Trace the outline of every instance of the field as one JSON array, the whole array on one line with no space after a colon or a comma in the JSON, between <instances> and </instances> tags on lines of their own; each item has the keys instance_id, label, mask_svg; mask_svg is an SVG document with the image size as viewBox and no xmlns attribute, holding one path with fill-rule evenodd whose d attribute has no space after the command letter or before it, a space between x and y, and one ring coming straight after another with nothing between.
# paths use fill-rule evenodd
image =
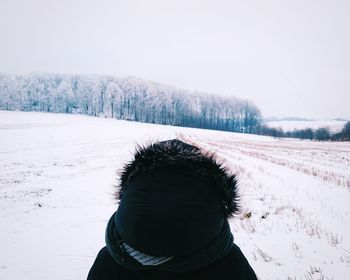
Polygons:
<instances>
[{"instance_id":1,"label":"field","mask_svg":"<svg viewBox=\"0 0 350 280\"><path fill-rule=\"evenodd\" d=\"M117 172L132 156L136 143L143 144L153 141L178 138L214 152L239 177L242 211L229 222L236 241L261 279L325 279L346 280L350 277L350 143L302 141L197 129L174 127L74 115L0 111L0 279L8 280L21 279L86 279L88 271L98 251L104 244L104 232L107 221L117 207L113 197L118 177Z\"/></svg>"}]
</instances>

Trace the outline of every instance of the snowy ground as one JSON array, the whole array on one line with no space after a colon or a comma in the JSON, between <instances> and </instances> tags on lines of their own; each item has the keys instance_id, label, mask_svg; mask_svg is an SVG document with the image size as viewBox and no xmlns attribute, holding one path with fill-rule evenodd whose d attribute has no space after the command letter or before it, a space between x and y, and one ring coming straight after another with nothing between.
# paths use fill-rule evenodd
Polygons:
<instances>
[{"instance_id":1,"label":"snowy ground","mask_svg":"<svg viewBox=\"0 0 350 280\"><path fill-rule=\"evenodd\" d=\"M267 122L266 124L271 127L277 128L281 128L285 131L292 131L295 129L303 129L308 128L317 129L321 127L325 127L329 128L331 132L336 133L340 131L344 126L346 122L347 121L333 120L317 120L315 121L277 121Z\"/></svg>"},{"instance_id":2,"label":"snowy ground","mask_svg":"<svg viewBox=\"0 0 350 280\"><path fill-rule=\"evenodd\" d=\"M138 123L74 115L14 112L0 111L0 279L6 280L19 279L84 279L98 251L104 244L104 232L107 221L117 206L113 199L114 186L117 176L116 171L131 157L136 143L144 144L151 140L161 140L177 137L216 152L239 177L242 200L242 213L230 221L235 240L247 257L260 279L350 279L350 143L317 142L293 140L278 140L267 137Z\"/></svg>"}]
</instances>

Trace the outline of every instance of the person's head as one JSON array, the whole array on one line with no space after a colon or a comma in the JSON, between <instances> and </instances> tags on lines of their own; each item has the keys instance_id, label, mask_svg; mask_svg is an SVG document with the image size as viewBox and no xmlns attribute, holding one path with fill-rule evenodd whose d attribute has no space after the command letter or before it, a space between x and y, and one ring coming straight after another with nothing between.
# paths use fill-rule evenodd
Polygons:
<instances>
[{"instance_id":1,"label":"person's head","mask_svg":"<svg viewBox=\"0 0 350 280\"><path fill-rule=\"evenodd\" d=\"M218 235L225 220L237 211L237 189L235 176L227 171L217 160L213 154L204 152L197 147L178 140L170 140L152 144L145 147L139 147L133 160L126 164L122 172L117 197L121 201L116 215L116 226L123 241L139 251L156 256L178 256L189 255L204 246Z\"/></svg>"}]
</instances>

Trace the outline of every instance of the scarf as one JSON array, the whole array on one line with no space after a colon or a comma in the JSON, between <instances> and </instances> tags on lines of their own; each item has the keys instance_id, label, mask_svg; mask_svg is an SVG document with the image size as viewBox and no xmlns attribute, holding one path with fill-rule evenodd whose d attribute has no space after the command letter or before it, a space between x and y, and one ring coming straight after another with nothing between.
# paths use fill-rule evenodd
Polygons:
<instances>
[{"instance_id":1,"label":"scarf","mask_svg":"<svg viewBox=\"0 0 350 280\"><path fill-rule=\"evenodd\" d=\"M150 256L134 249L123 241L118 233L116 226L116 211L110 219L107 226L105 236L107 249L112 257L116 262L124 267L131 269L143 270L147 270L151 269L172 272L188 272L198 270L208 265L217 261L227 255L233 247L233 237L227 220L225 219L220 232L215 238L204 247L198 250L190 256Z\"/></svg>"}]
</instances>

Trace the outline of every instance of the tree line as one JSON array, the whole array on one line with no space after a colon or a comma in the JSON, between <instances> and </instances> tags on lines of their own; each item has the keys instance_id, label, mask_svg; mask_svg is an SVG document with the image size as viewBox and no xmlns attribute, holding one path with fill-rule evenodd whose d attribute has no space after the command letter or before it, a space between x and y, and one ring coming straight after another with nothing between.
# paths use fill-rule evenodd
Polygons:
<instances>
[{"instance_id":1,"label":"tree line","mask_svg":"<svg viewBox=\"0 0 350 280\"><path fill-rule=\"evenodd\" d=\"M232 97L227 97L196 92L191 92L173 87L143 80L132 77L123 78L108 76L82 75L36 74L29 75L0 75L0 109L7 110L36 111L64 113L76 113L150 123L221 130L248 133L256 133L261 124L261 112L253 102Z\"/></svg>"},{"instance_id":2,"label":"tree line","mask_svg":"<svg viewBox=\"0 0 350 280\"><path fill-rule=\"evenodd\" d=\"M280 137L295 138L312 140L325 141L350 141L350 121L347 121L341 131L336 133L332 133L328 127L321 127L317 129L306 128L302 129L296 129L292 131L285 131L281 128L274 128L263 125L258 128L257 129L258 134L270 136L280 138Z\"/></svg>"},{"instance_id":3,"label":"tree line","mask_svg":"<svg viewBox=\"0 0 350 280\"><path fill-rule=\"evenodd\" d=\"M346 124L341 132L332 134L328 128L313 129L309 128L285 132L280 128L269 127L262 123L262 117L259 109L253 102L233 97L227 97L197 92L190 92L185 90L132 77L123 78L110 76L84 75L36 74L29 75L0 75L0 109L5 110L38 111L47 112L84 114L89 115L150 123L211 129L245 133L250 133L275 137L288 137L315 140L335 140L350 141L350 121Z\"/></svg>"}]
</instances>

